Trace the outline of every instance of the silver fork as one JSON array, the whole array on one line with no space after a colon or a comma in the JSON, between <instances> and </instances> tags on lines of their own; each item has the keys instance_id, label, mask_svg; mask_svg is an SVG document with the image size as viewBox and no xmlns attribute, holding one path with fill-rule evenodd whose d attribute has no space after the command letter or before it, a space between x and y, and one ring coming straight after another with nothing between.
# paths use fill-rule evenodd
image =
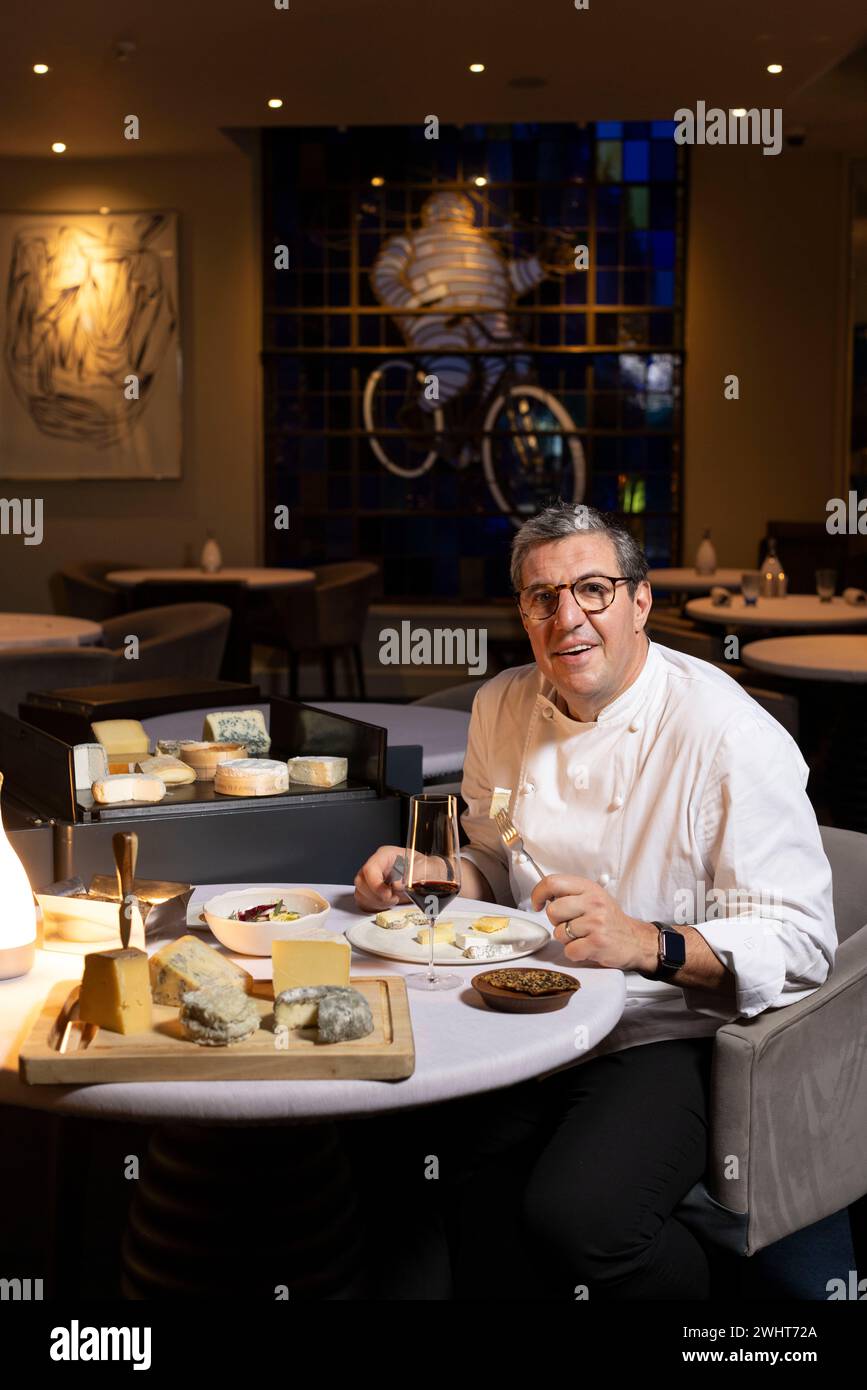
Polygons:
<instances>
[{"instance_id":1,"label":"silver fork","mask_svg":"<svg viewBox=\"0 0 867 1390\"><path fill-rule=\"evenodd\" d=\"M508 812L504 809L497 812L495 816L495 823L502 840L508 851L516 851L524 856L538 875L540 880L545 877L543 872L525 849L521 835L515 826Z\"/></svg>"}]
</instances>

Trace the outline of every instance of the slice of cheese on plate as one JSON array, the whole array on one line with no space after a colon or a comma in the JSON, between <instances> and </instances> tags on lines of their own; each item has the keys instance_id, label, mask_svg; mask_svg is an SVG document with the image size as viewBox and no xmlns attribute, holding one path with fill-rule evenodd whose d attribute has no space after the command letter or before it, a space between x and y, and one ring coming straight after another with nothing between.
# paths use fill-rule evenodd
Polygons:
<instances>
[{"instance_id":1,"label":"slice of cheese on plate","mask_svg":"<svg viewBox=\"0 0 867 1390\"><path fill-rule=\"evenodd\" d=\"M479 917L472 922L471 926L474 931L487 934L498 932L507 927L510 919L506 916L492 916L488 915Z\"/></svg>"},{"instance_id":2,"label":"slice of cheese on plate","mask_svg":"<svg viewBox=\"0 0 867 1390\"><path fill-rule=\"evenodd\" d=\"M434 940L435 944L455 945L455 925L450 919L436 922L434 933ZM420 945L429 946L430 926L425 926L419 930L413 939Z\"/></svg>"}]
</instances>

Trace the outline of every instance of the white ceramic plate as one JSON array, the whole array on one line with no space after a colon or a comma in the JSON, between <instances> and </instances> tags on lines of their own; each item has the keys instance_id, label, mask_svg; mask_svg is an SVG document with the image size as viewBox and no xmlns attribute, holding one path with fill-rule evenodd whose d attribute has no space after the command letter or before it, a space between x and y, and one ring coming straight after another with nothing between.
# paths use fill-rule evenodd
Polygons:
<instances>
[{"instance_id":1,"label":"white ceramic plate","mask_svg":"<svg viewBox=\"0 0 867 1390\"><path fill-rule=\"evenodd\" d=\"M231 951L252 956L270 957L273 941L330 935L322 929L331 906L316 890L289 885L263 885L217 895L204 904L202 912L209 927L218 940ZM283 899L286 910L302 913L301 917L294 921L243 922L230 919L231 912L274 902Z\"/></svg>"},{"instance_id":2,"label":"white ceramic plate","mask_svg":"<svg viewBox=\"0 0 867 1390\"><path fill-rule=\"evenodd\" d=\"M527 917L510 914L507 909L497 909L497 915L510 917L509 925L499 932L490 934L491 944L508 943L512 946L511 954L496 960L468 960L458 947L436 943L433 961L437 964L472 966L477 969L508 965L514 960L535 953L549 941L551 935L545 927ZM393 929L377 927L371 917L355 923L344 932L351 945L373 955L406 962L426 964L429 958L428 947L413 940L420 928L416 926ZM460 927L469 927L484 912L466 913L445 910L440 921L449 921Z\"/></svg>"}]
</instances>

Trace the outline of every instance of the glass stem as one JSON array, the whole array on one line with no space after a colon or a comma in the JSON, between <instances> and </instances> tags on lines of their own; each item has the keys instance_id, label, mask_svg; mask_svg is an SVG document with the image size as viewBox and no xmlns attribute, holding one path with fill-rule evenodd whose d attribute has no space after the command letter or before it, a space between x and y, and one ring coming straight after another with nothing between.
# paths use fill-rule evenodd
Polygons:
<instances>
[{"instance_id":1,"label":"glass stem","mask_svg":"<svg viewBox=\"0 0 867 1390\"><path fill-rule=\"evenodd\" d=\"M435 930L437 917L432 915L430 919L429 958L428 981L432 984L436 982L436 977L434 961L435 945Z\"/></svg>"}]
</instances>

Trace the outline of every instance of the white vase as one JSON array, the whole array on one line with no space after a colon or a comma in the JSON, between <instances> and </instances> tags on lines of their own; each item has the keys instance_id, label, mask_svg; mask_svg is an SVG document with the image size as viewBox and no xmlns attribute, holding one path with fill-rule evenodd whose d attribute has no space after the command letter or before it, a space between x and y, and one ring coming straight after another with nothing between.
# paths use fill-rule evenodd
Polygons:
<instances>
[{"instance_id":1,"label":"white vase","mask_svg":"<svg viewBox=\"0 0 867 1390\"><path fill-rule=\"evenodd\" d=\"M218 572L222 565L222 556L220 548L214 536L209 535L201 551L200 566L205 573L214 574Z\"/></svg>"},{"instance_id":2,"label":"white vase","mask_svg":"<svg viewBox=\"0 0 867 1390\"><path fill-rule=\"evenodd\" d=\"M36 910L32 892L24 867L8 840L0 817L0 979L13 978L27 973L34 963L36 935ZM4 777L0 772L0 791Z\"/></svg>"},{"instance_id":3,"label":"white vase","mask_svg":"<svg viewBox=\"0 0 867 1390\"><path fill-rule=\"evenodd\" d=\"M710 538L710 530L706 529L696 552L694 566L698 575L711 575L717 570L717 557L715 549Z\"/></svg>"}]
</instances>

